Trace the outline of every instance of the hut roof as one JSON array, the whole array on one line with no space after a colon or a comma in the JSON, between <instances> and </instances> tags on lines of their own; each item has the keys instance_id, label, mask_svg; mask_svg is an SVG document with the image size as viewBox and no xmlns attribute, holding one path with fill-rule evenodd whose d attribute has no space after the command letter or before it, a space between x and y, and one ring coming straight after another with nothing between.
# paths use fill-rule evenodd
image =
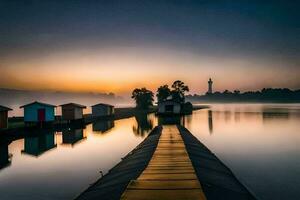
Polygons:
<instances>
[{"instance_id":1,"label":"hut roof","mask_svg":"<svg viewBox=\"0 0 300 200\"><path fill-rule=\"evenodd\" d=\"M101 106L114 107L113 105L103 103L100 103L96 104L90 107Z\"/></svg>"},{"instance_id":2,"label":"hut roof","mask_svg":"<svg viewBox=\"0 0 300 200\"><path fill-rule=\"evenodd\" d=\"M11 111L13 109L3 106L0 105L0 111Z\"/></svg>"},{"instance_id":3,"label":"hut roof","mask_svg":"<svg viewBox=\"0 0 300 200\"><path fill-rule=\"evenodd\" d=\"M28 104L26 104L22 106L19 107L21 108L26 107L34 104L38 104L43 106L52 107L57 107L54 105L45 103L36 101L33 102Z\"/></svg>"},{"instance_id":4,"label":"hut roof","mask_svg":"<svg viewBox=\"0 0 300 200\"><path fill-rule=\"evenodd\" d=\"M80 104L72 103L69 103L60 105L62 107L67 106L71 106L76 107L83 108L83 109L87 107L85 106Z\"/></svg>"}]
</instances>

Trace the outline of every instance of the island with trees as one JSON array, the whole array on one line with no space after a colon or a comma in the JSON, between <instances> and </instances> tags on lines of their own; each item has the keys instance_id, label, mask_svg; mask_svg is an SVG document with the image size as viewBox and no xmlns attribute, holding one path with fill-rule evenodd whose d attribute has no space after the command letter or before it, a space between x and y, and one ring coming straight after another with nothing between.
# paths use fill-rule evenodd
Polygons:
<instances>
[{"instance_id":1,"label":"island with trees","mask_svg":"<svg viewBox=\"0 0 300 200\"><path fill-rule=\"evenodd\" d=\"M167 107L166 111L163 107L164 113L173 114L188 114L192 112L193 108L192 104L190 102L186 102L185 99L186 95L184 94L189 91L189 87L183 82L179 80L177 80L173 82L173 83L170 88L168 85L163 85L159 87L158 88L156 94L158 107L158 111L159 111L161 106L167 106ZM146 88L142 87L144 88L138 88L134 89L132 93L132 97L135 101L136 105L136 108L141 109L148 109L154 106L154 93ZM162 105L167 102L168 102L168 105ZM174 104L179 109L174 108Z\"/></svg>"}]
</instances>

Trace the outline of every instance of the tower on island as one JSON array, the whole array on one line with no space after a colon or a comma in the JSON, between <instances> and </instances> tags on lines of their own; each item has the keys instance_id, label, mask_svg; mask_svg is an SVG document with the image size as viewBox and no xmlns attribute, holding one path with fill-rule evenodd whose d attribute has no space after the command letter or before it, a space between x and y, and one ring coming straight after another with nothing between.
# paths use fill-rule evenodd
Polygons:
<instances>
[{"instance_id":1,"label":"tower on island","mask_svg":"<svg viewBox=\"0 0 300 200\"><path fill-rule=\"evenodd\" d=\"M213 82L211 78L209 78L208 85L208 89L207 94L212 94L212 86Z\"/></svg>"}]
</instances>

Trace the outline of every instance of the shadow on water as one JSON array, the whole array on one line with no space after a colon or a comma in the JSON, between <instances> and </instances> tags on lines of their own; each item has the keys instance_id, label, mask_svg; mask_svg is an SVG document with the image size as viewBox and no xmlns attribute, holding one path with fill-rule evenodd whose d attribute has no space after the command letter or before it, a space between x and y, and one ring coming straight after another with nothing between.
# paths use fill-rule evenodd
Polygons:
<instances>
[{"instance_id":1,"label":"shadow on water","mask_svg":"<svg viewBox=\"0 0 300 200\"><path fill-rule=\"evenodd\" d=\"M54 131L44 130L39 130L39 133L35 136L24 137L24 149L20 152L23 154L25 154L37 157L52 149L56 148L57 146L55 139L55 133Z\"/></svg>"},{"instance_id":2,"label":"shadow on water","mask_svg":"<svg viewBox=\"0 0 300 200\"><path fill-rule=\"evenodd\" d=\"M133 125L132 129L134 134L137 136L139 136L144 137L147 133L153 129L153 119L149 117L149 115L145 113L143 113L135 115L135 118L137 123Z\"/></svg>"}]
</instances>

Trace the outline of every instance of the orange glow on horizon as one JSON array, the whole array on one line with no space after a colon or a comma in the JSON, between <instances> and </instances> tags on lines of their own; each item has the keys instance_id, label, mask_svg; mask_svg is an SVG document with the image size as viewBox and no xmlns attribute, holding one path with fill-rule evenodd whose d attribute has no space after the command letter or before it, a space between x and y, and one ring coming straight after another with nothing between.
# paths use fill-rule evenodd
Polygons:
<instances>
[{"instance_id":1,"label":"orange glow on horizon","mask_svg":"<svg viewBox=\"0 0 300 200\"><path fill-rule=\"evenodd\" d=\"M84 51L74 50L70 52L60 52L39 58L33 57L28 57L27 59L13 58L3 60L0 72L4 77L0 82L1 87L36 90L47 90L81 92L111 92L119 94L127 94L137 87L146 87L154 92L156 91L157 87L163 84L169 84L178 79L184 81L190 88L192 93L204 93L207 89L207 79L212 76L214 83L214 90L222 91L226 89L252 90L259 89L263 87L296 87L299 85L297 76L300 72L299 68L295 73L280 68L280 63L271 61L240 58L229 58L211 57L203 55L198 55L188 52L181 52L168 49L152 49L118 48L116 49L102 49L91 51ZM287 83L286 77L290 78Z\"/></svg>"}]
</instances>

